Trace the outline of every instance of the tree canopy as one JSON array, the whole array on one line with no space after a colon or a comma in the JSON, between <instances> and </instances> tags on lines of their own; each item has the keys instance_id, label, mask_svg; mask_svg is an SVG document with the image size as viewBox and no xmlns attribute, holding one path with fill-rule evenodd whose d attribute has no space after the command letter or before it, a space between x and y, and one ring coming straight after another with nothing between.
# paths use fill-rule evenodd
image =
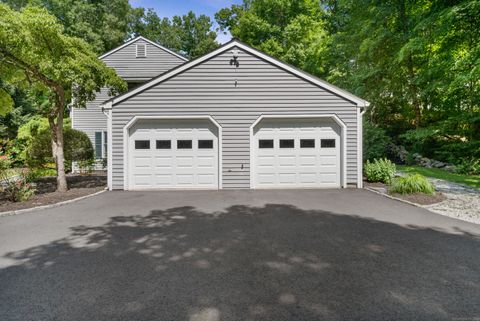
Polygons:
<instances>
[{"instance_id":1,"label":"tree canopy","mask_svg":"<svg viewBox=\"0 0 480 321\"><path fill-rule=\"evenodd\" d=\"M50 15L46 9L28 6L19 11L15 11L5 4L0 4L0 73L2 77L2 82L18 87L25 87L36 95L36 112L48 119L52 133L52 149L59 174L57 186L60 190L66 190L66 182L64 174L63 141L63 119L66 105L69 101L72 107L84 107L86 102L94 99L96 93L103 87L109 87L111 96L126 89L126 84L113 70L100 61L87 43L81 39L65 35L63 26L54 16ZM7 97L8 92L2 91L3 97Z\"/></svg>"},{"instance_id":2,"label":"tree canopy","mask_svg":"<svg viewBox=\"0 0 480 321\"><path fill-rule=\"evenodd\" d=\"M448 1L420 0L413 1L401 0L376 1L372 0L244 0L242 4L220 10L215 18L223 31L230 31L233 36L274 56L312 73L354 93L371 102L367 118L386 132L396 144L404 144L412 150L453 162L470 155L480 156L480 0Z\"/></svg>"}]
</instances>

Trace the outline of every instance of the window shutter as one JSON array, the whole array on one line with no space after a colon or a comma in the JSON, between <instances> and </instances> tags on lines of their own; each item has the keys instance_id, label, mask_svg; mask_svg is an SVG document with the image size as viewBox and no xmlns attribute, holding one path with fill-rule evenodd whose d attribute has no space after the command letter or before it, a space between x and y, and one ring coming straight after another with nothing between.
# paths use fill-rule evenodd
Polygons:
<instances>
[{"instance_id":1,"label":"window shutter","mask_svg":"<svg viewBox=\"0 0 480 321\"><path fill-rule=\"evenodd\" d=\"M136 57L139 58L145 58L147 54L146 51L146 44L137 44L136 47Z\"/></svg>"},{"instance_id":2,"label":"window shutter","mask_svg":"<svg viewBox=\"0 0 480 321\"><path fill-rule=\"evenodd\" d=\"M102 158L102 132L95 132L95 157L98 159Z\"/></svg>"}]
</instances>

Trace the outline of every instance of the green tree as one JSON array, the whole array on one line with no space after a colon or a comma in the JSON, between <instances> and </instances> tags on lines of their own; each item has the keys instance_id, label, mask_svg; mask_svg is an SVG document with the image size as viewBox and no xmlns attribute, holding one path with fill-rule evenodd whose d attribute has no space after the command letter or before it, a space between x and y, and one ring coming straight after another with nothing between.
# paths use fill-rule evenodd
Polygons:
<instances>
[{"instance_id":1,"label":"green tree","mask_svg":"<svg viewBox=\"0 0 480 321\"><path fill-rule=\"evenodd\" d=\"M242 5L236 5L220 10L215 17L222 31L229 31L235 37L275 57L292 64L315 75L323 75L326 70L325 59L322 59L329 44L329 38L324 19L325 11L317 0L244 0Z\"/></svg>"},{"instance_id":2,"label":"green tree","mask_svg":"<svg viewBox=\"0 0 480 321\"><path fill-rule=\"evenodd\" d=\"M201 15L197 16L191 11L182 16L174 16L171 20L167 18L161 19L152 9L146 10L142 10L136 12L137 17L132 25L132 32L136 35L141 35L170 49L178 52L191 59L202 55L211 51L219 46L216 40L216 33L212 30L213 24L209 17L205 15Z\"/></svg>"},{"instance_id":3,"label":"green tree","mask_svg":"<svg viewBox=\"0 0 480 321\"><path fill-rule=\"evenodd\" d=\"M103 53L120 45L128 38L131 24L135 23L136 16L135 11L131 6L127 0L84 0L80 1L76 0L2 0L13 8L19 10L28 5L42 7L46 9L55 16L64 27L64 34L81 38L91 45L93 50L98 54Z\"/></svg>"},{"instance_id":4,"label":"green tree","mask_svg":"<svg viewBox=\"0 0 480 321\"><path fill-rule=\"evenodd\" d=\"M83 107L87 101L93 100L97 91L104 87L110 88L110 94L115 94L127 89L125 82L117 76L114 70L107 67L104 63L97 59L96 55L83 40L65 35L63 27L54 16L50 15L46 9L28 6L19 11L12 10L9 6L0 3L0 73L4 82L26 87L35 92L41 102L36 112L47 118L52 135L52 153L57 169L57 191L67 191L64 162L63 122L66 104L70 101L72 107Z\"/></svg>"}]
</instances>

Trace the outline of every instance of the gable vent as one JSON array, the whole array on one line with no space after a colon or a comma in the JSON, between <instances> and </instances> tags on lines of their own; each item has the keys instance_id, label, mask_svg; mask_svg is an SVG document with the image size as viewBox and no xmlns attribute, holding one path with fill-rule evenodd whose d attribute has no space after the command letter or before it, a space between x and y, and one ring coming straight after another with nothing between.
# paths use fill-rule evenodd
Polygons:
<instances>
[{"instance_id":1,"label":"gable vent","mask_svg":"<svg viewBox=\"0 0 480 321\"><path fill-rule=\"evenodd\" d=\"M146 44L137 44L136 47L136 57L139 58L145 58L147 55L147 49Z\"/></svg>"}]
</instances>

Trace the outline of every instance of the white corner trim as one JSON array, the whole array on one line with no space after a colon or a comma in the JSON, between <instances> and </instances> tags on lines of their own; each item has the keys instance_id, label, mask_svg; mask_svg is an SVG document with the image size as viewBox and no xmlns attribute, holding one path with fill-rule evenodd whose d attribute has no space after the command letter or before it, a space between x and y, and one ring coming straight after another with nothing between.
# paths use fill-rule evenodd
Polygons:
<instances>
[{"instance_id":1,"label":"white corner trim","mask_svg":"<svg viewBox=\"0 0 480 321\"><path fill-rule=\"evenodd\" d=\"M236 40L232 40L232 41L213 51L201 57L180 66L152 80L137 88L122 95L116 97L111 100L113 105L114 105L155 85L203 62L234 47L238 47L247 52L274 65L310 82L320 87L356 104L358 108L368 106L368 102L335 86L297 69L259 51L244 44Z\"/></svg>"},{"instance_id":2,"label":"white corner trim","mask_svg":"<svg viewBox=\"0 0 480 321\"><path fill-rule=\"evenodd\" d=\"M113 146L112 139L113 135L112 134L112 108L111 103L107 103L102 110L102 111L107 117L107 184L108 190L112 191L113 175L113 168L112 161L113 159L112 154L112 150Z\"/></svg>"},{"instance_id":3,"label":"white corner trim","mask_svg":"<svg viewBox=\"0 0 480 321\"><path fill-rule=\"evenodd\" d=\"M357 108L357 188L363 188L363 116L365 112L365 109L361 110Z\"/></svg>"},{"instance_id":4,"label":"white corner trim","mask_svg":"<svg viewBox=\"0 0 480 321\"><path fill-rule=\"evenodd\" d=\"M347 188L346 172L347 162L346 160L347 152L346 153L347 146L346 142L347 128L346 124L335 114L298 114L283 114L279 115L271 114L261 114L252 124L249 129L250 149L250 188L253 189L255 188L254 175L255 162L254 143L254 128L264 119L290 119L288 118L302 119L325 118L334 120L341 128L341 176L341 188Z\"/></svg>"},{"instance_id":5,"label":"white corner trim","mask_svg":"<svg viewBox=\"0 0 480 321\"><path fill-rule=\"evenodd\" d=\"M141 36L135 38L128 41L122 45L116 48L115 48L108 52L98 57L100 59L106 58L108 56L131 44L132 44L139 40L142 40L149 43L150 44L156 46L156 47L181 59L184 61L188 61L188 59L176 53L171 50L160 45L152 41Z\"/></svg>"},{"instance_id":6,"label":"white corner trim","mask_svg":"<svg viewBox=\"0 0 480 321\"><path fill-rule=\"evenodd\" d=\"M195 115L191 116L179 115L170 115L168 116L134 116L123 128L123 160L124 158L123 167L123 174L124 190L129 190L128 174L128 158L129 160L128 154L129 130L137 121L142 120L194 120L199 119L208 120L217 127L218 131L218 189L223 189L223 177L222 173L223 163L223 150L222 146L223 136L222 132L223 128L211 115ZM110 156L113 153L109 153Z\"/></svg>"}]
</instances>

